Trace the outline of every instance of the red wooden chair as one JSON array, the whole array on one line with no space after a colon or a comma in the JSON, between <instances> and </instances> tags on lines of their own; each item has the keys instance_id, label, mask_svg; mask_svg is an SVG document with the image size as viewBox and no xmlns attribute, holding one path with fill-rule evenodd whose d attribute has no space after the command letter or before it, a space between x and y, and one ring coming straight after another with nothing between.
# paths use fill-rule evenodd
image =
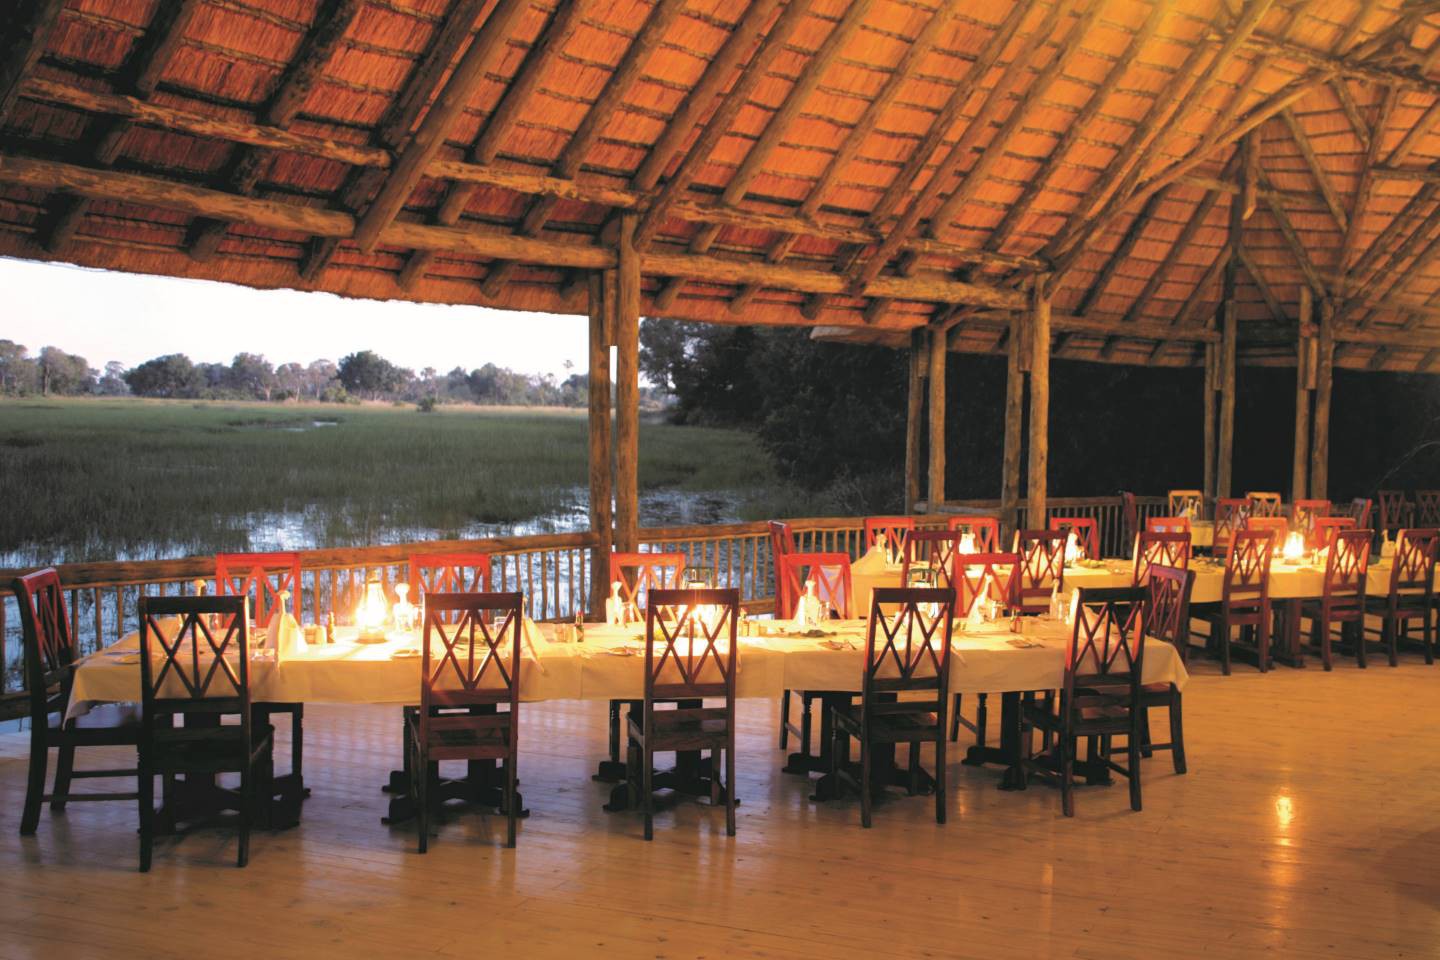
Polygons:
<instances>
[{"instance_id":1,"label":"red wooden chair","mask_svg":"<svg viewBox=\"0 0 1440 960\"><path fill-rule=\"evenodd\" d=\"M946 715L955 591L941 588L878 588L873 591L867 630L866 655L860 704L833 708L832 774L838 789L841 782L850 784L860 793L862 826L872 826L872 773L876 748L908 744L911 794L920 780L920 744L933 743L935 815L938 824L946 820ZM853 774L848 763L849 738L860 741L859 776ZM911 699L899 699L899 694L911 695ZM888 616L881 609L897 611Z\"/></svg>"},{"instance_id":2,"label":"red wooden chair","mask_svg":"<svg viewBox=\"0 0 1440 960\"><path fill-rule=\"evenodd\" d=\"M427 853L432 812L439 806L439 763L446 761L502 761L506 780L500 803L507 819L507 847L516 845L518 728L521 687L521 638L524 620L524 598L521 592L435 592L424 595L420 708L409 715L410 785L417 812L418 852Z\"/></svg>"},{"instance_id":3,"label":"red wooden chair","mask_svg":"<svg viewBox=\"0 0 1440 960\"><path fill-rule=\"evenodd\" d=\"M1063 683L1059 697L1025 704L1022 718L1026 730L1037 728L1055 738L1058 755L1052 759L1024 756L1021 765L1022 777L1034 772L1059 780L1064 816L1074 817L1074 765L1080 738L1088 739L1091 759L1128 778L1131 810L1141 811L1141 753L1143 740L1141 678L1143 672L1145 591L1133 588L1081 589L1072 635L1068 645ZM1127 738L1127 762L1123 767L1111 760L1111 741L1117 735ZM1022 745L1030 739L1022 732Z\"/></svg>"},{"instance_id":4,"label":"red wooden chair","mask_svg":"<svg viewBox=\"0 0 1440 960\"><path fill-rule=\"evenodd\" d=\"M1280 493L1274 492L1249 491L1245 495L1245 499L1250 503L1250 515L1262 517L1274 517L1283 515L1283 503Z\"/></svg>"},{"instance_id":5,"label":"red wooden chair","mask_svg":"<svg viewBox=\"0 0 1440 960\"><path fill-rule=\"evenodd\" d=\"M1313 521L1310 546L1315 549L1324 549L1329 547L1337 531L1348 529L1355 529L1357 525L1355 519L1349 516L1316 516Z\"/></svg>"},{"instance_id":6,"label":"red wooden chair","mask_svg":"<svg viewBox=\"0 0 1440 960\"><path fill-rule=\"evenodd\" d=\"M1138 535L1134 552L1134 569L1132 585L1140 588L1147 584L1150 570L1156 565L1188 570L1191 552L1191 536L1189 532L1147 532Z\"/></svg>"},{"instance_id":7,"label":"red wooden chair","mask_svg":"<svg viewBox=\"0 0 1440 960\"><path fill-rule=\"evenodd\" d=\"M71 779L100 778L132 778L138 775L138 765L119 768L75 770L75 750L103 747L138 747L141 728L139 715L131 706L111 705L97 707L79 719L65 719L78 658L59 575L52 567L14 579L11 586L20 612L26 684L30 702L31 731L27 789L19 829L22 836L35 834L43 802L50 801L52 812L63 812L68 801L139 800L139 791L71 793ZM50 794L45 792L49 750L58 750L54 785Z\"/></svg>"},{"instance_id":8,"label":"red wooden chair","mask_svg":"<svg viewBox=\"0 0 1440 960\"><path fill-rule=\"evenodd\" d=\"M775 609L776 619L792 617L807 579L815 580L817 594L836 617L849 620L854 614L850 555L843 553L789 553L780 557L780 577L785 586L785 595L794 599L788 607ZM813 704L822 694L818 691L784 689L781 701L781 750L787 748L787 734L793 733L799 739L801 756L810 757L813 723ZM800 722L798 726L790 721L790 700L794 694L800 695ZM787 766L788 771L809 773L809 769Z\"/></svg>"},{"instance_id":9,"label":"red wooden chair","mask_svg":"<svg viewBox=\"0 0 1440 960\"><path fill-rule=\"evenodd\" d=\"M1021 530L1016 532L1014 552L1020 555L1019 579L1014 591L1014 607L1021 614L1048 613L1052 591L1063 591L1065 534L1056 531L1040 530Z\"/></svg>"},{"instance_id":10,"label":"red wooden chair","mask_svg":"<svg viewBox=\"0 0 1440 960\"><path fill-rule=\"evenodd\" d=\"M1064 533L1067 537L1072 530L1075 534L1082 559L1098 559L1101 553L1098 523L1094 518L1051 516L1048 523L1049 530Z\"/></svg>"},{"instance_id":11,"label":"red wooden chair","mask_svg":"<svg viewBox=\"0 0 1440 960\"><path fill-rule=\"evenodd\" d=\"M1218 498L1215 504L1212 550L1215 556L1224 557L1228 551L1235 533L1242 529L1250 511L1250 502L1242 498Z\"/></svg>"},{"instance_id":12,"label":"red wooden chair","mask_svg":"<svg viewBox=\"0 0 1440 960\"><path fill-rule=\"evenodd\" d=\"M1191 534L1191 523L1189 518L1181 516L1169 516L1163 517L1154 516L1146 518L1145 531L1150 532Z\"/></svg>"},{"instance_id":13,"label":"red wooden chair","mask_svg":"<svg viewBox=\"0 0 1440 960\"><path fill-rule=\"evenodd\" d=\"M1198 616L1211 624L1212 644L1221 654L1223 674L1230 675L1232 646L1254 651L1261 673L1269 670L1272 613L1269 592L1269 577L1275 542L1273 529L1239 530L1235 535L1227 557L1221 602L1207 605ZM1253 635L1253 644L1233 641L1232 632L1236 627Z\"/></svg>"},{"instance_id":14,"label":"red wooden chair","mask_svg":"<svg viewBox=\"0 0 1440 960\"><path fill-rule=\"evenodd\" d=\"M1346 514L1354 520L1356 528L1370 528L1370 518L1372 510L1372 500L1365 498L1353 498Z\"/></svg>"},{"instance_id":15,"label":"red wooden chair","mask_svg":"<svg viewBox=\"0 0 1440 960\"><path fill-rule=\"evenodd\" d=\"M142 729L139 746L140 871L150 870L156 815L153 793L155 776L165 777L167 798L173 796L176 776L215 777L223 773L237 773L241 782L232 803L238 814L239 837L237 867L248 863L250 829L262 799L272 795L273 727L255 720L250 691L247 599L241 596L139 598ZM160 627L160 619L178 615L181 624L173 636ZM175 728L173 717L198 720ZM237 723L223 724L225 716L236 716ZM229 793L216 787L215 794ZM209 625L218 616L218 626Z\"/></svg>"},{"instance_id":16,"label":"red wooden chair","mask_svg":"<svg viewBox=\"0 0 1440 960\"><path fill-rule=\"evenodd\" d=\"M1377 495L1379 510L1379 528L1382 533L1387 535L1392 532L1409 527L1412 510L1404 492L1399 490L1378 490Z\"/></svg>"},{"instance_id":17,"label":"red wooden chair","mask_svg":"<svg viewBox=\"0 0 1440 960\"><path fill-rule=\"evenodd\" d=\"M974 550L978 553L994 552L999 550L1000 534L1000 520L994 517L964 515L948 517L946 529L964 534L969 532L974 538Z\"/></svg>"},{"instance_id":18,"label":"red wooden chair","mask_svg":"<svg viewBox=\"0 0 1440 960\"><path fill-rule=\"evenodd\" d=\"M1346 632L1352 633L1351 641L1358 660L1364 665L1364 618L1366 599L1367 575L1373 532L1368 530L1336 529L1330 533L1322 598L1302 601L1300 619L1311 618L1311 644L1319 650L1325 671L1332 670L1332 627L1338 623L1341 628L1343 642Z\"/></svg>"},{"instance_id":19,"label":"red wooden chair","mask_svg":"<svg viewBox=\"0 0 1440 960\"><path fill-rule=\"evenodd\" d=\"M411 590L411 602L419 606L424 595L432 593L482 593L490 591L491 577L491 555L472 551L450 553L412 554L408 563L408 578Z\"/></svg>"},{"instance_id":20,"label":"red wooden chair","mask_svg":"<svg viewBox=\"0 0 1440 960\"><path fill-rule=\"evenodd\" d=\"M1144 631L1149 638L1170 643L1185 663L1189 646L1189 608L1195 573L1187 569L1157 564L1152 566L1146 586ZM1174 772L1182 776L1187 770L1183 733L1182 699L1181 692L1175 684L1167 682L1141 685L1142 719L1142 754L1148 758L1154 751L1167 750L1171 751ZM1154 743L1150 737L1149 708L1164 708L1167 712L1171 740L1166 743Z\"/></svg>"},{"instance_id":21,"label":"red wooden chair","mask_svg":"<svg viewBox=\"0 0 1440 960\"><path fill-rule=\"evenodd\" d=\"M735 688L738 665L737 624L739 609L739 590L655 590L646 614L645 696L640 720L632 710L628 720L628 781L632 803L639 801L644 812L644 839L653 840L655 752L708 750L711 775L711 802L718 803L723 792L727 836L735 835ZM719 752L724 752L724 782L719 781ZM704 699L723 699L723 706L704 706ZM658 709L673 701L674 709Z\"/></svg>"},{"instance_id":22,"label":"red wooden chair","mask_svg":"<svg viewBox=\"0 0 1440 960\"><path fill-rule=\"evenodd\" d=\"M915 518L910 516L880 516L864 518L863 527L865 550L871 549L876 543L880 534L884 533L888 547L896 556L903 553L904 541L909 532L915 529Z\"/></svg>"},{"instance_id":23,"label":"red wooden chair","mask_svg":"<svg viewBox=\"0 0 1440 960\"><path fill-rule=\"evenodd\" d=\"M1201 490L1191 489L1173 489L1168 491L1167 496L1169 514L1173 517L1188 519L1199 519L1203 516L1204 508L1204 495Z\"/></svg>"},{"instance_id":24,"label":"red wooden chair","mask_svg":"<svg viewBox=\"0 0 1440 960\"><path fill-rule=\"evenodd\" d=\"M1434 663L1435 645L1432 615L1434 608L1434 575L1440 543L1440 532L1433 528L1400 531L1391 561L1391 574L1387 595L1367 598L1367 612L1381 619L1380 639L1386 646L1391 667L1398 664L1399 643L1407 641L1410 620L1421 620L1422 634L1422 648L1427 664ZM1357 657L1360 666L1366 666L1363 636Z\"/></svg>"},{"instance_id":25,"label":"red wooden chair","mask_svg":"<svg viewBox=\"0 0 1440 960\"><path fill-rule=\"evenodd\" d=\"M1020 556L1015 553L993 553L964 554L955 569L954 580L956 597L955 616L961 618L969 616L975 603L983 597L994 600L1007 609L1013 605L1015 591L1019 583ZM950 740L957 740L962 725L975 734L977 744L984 745L987 733L987 694L977 693L977 717L973 724L964 718L961 711L963 694L956 693L951 714Z\"/></svg>"},{"instance_id":26,"label":"red wooden chair","mask_svg":"<svg viewBox=\"0 0 1440 960\"><path fill-rule=\"evenodd\" d=\"M1415 515L1414 522L1417 527L1424 528L1440 527L1440 490L1417 490L1415 492Z\"/></svg>"},{"instance_id":27,"label":"red wooden chair","mask_svg":"<svg viewBox=\"0 0 1440 960\"><path fill-rule=\"evenodd\" d=\"M1289 531L1288 520L1282 516L1260 516L1252 515L1247 517L1244 526L1244 530L1261 530L1268 531L1274 534L1276 548L1282 548Z\"/></svg>"},{"instance_id":28,"label":"red wooden chair","mask_svg":"<svg viewBox=\"0 0 1440 960\"><path fill-rule=\"evenodd\" d=\"M221 553L215 556L216 594L248 597L253 626L266 629L274 612L280 607L282 591L289 591L292 605L289 611L299 623L302 601L301 557L299 552ZM304 702L264 702L254 704L256 724L271 724L275 714L285 714L291 717L291 772L281 780L296 787L304 797L309 795L309 789L304 786L303 769L303 736ZM273 646L278 638L270 637L267 641Z\"/></svg>"},{"instance_id":29,"label":"red wooden chair","mask_svg":"<svg viewBox=\"0 0 1440 960\"><path fill-rule=\"evenodd\" d=\"M1296 499L1292 505L1291 512L1291 529L1301 532L1308 548L1316 547L1315 523L1317 519L1329 516L1332 506L1330 500L1316 499Z\"/></svg>"},{"instance_id":30,"label":"red wooden chair","mask_svg":"<svg viewBox=\"0 0 1440 960\"><path fill-rule=\"evenodd\" d=\"M942 530L914 530L907 535L903 555L901 585L912 585L911 572L923 570L931 586L954 589L954 563L959 554L960 541L964 534L958 531Z\"/></svg>"}]
</instances>

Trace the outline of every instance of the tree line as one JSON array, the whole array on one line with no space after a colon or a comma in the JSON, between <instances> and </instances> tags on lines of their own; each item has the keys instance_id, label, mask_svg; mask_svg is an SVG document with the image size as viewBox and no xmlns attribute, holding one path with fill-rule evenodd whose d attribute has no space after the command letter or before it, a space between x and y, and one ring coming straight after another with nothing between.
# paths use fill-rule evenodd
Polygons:
<instances>
[{"instance_id":1,"label":"tree line","mask_svg":"<svg viewBox=\"0 0 1440 960\"><path fill-rule=\"evenodd\" d=\"M188 399L336 402L371 400L418 403L428 408L437 404L458 403L580 407L587 403L588 377L571 373L562 381L550 374L526 374L490 363L468 371L458 366L444 374L429 366L418 372L397 365L368 349L343 356L338 363L322 358L306 364L291 362L275 366L261 353L238 352L229 363L195 362L183 353L164 354L129 368L114 360L97 370L83 357L49 345L32 357L24 345L0 339L0 395L123 396Z\"/></svg>"}]
</instances>

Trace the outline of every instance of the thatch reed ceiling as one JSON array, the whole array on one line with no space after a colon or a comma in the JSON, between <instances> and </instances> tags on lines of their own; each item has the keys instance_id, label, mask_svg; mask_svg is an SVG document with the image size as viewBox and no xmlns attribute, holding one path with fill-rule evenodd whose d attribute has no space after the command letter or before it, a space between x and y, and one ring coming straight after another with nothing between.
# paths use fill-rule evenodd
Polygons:
<instances>
[{"instance_id":1,"label":"thatch reed ceiling","mask_svg":"<svg viewBox=\"0 0 1440 960\"><path fill-rule=\"evenodd\" d=\"M644 276L643 313L717 322L814 325L850 337L901 343L915 326L946 326L953 349L994 351L1035 274L1051 273L1057 357L1195 365L1215 335L1216 304L1232 288L1244 363L1293 363L1302 285L1334 311L1339 366L1430 371L1440 360L1440 3L1414 0L1070 0L1031 3L892 0L14 0L0 40L0 254L125 270L376 297L582 313L587 271L614 266L618 216L633 214Z\"/></svg>"}]
</instances>

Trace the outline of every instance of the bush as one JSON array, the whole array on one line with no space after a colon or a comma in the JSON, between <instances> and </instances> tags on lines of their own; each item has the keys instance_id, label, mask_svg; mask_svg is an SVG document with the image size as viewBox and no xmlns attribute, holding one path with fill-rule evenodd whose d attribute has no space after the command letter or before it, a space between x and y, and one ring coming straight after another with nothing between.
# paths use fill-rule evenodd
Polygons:
<instances>
[{"instance_id":1,"label":"bush","mask_svg":"<svg viewBox=\"0 0 1440 960\"><path fill-rule=\"evenodd\" d=\"M433 397L423 397L417 404L418 411L422 413L431 413L435 411L437 407L437 400Z\"/></svg>"}]
</instances>

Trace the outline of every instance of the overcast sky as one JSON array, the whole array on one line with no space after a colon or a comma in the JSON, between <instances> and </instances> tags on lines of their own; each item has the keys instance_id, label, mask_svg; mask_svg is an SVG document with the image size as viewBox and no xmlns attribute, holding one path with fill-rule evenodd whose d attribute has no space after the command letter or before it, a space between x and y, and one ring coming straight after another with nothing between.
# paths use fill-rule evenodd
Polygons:
<instances>
[{"instance_id":1,"label":"overcast sky","mask_svg":"<svg viewBox=\"0 0 1440 960\"><path fill-rule=\"evenodd\" d=\"M324 358L337 361L345 354L368 348L397 364L419 371L430 365L443 372L459 366L469 370L490 362L525 373L551 373L563 378L566 359L581 373L587 366L587 329L585 317L491 310L486 308L348 299L324 293L255 289L230 284L94 270L65 265L0 258L0 337L26 345L33 357L47 344L84 356L97 370L113 359L129 367L156 356L179 352L198 362L227 362L239 351L263 353L274 365Z\"/></svg>"}]
</instances>

